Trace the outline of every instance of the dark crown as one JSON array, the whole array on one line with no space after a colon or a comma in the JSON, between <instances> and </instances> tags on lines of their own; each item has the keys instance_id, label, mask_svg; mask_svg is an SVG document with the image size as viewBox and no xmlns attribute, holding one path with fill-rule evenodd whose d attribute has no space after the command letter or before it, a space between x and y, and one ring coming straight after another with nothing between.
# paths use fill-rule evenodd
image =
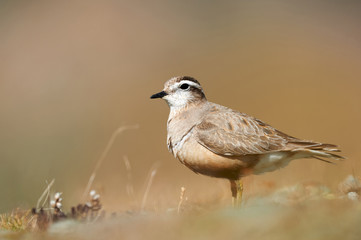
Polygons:
<instances>
[{"instance_id":1,"label":"dark crown","mask_svg":"<svg viewBox=\"0 0 361 240\"><path fill-rule=\"evenodd\" d=\"M183 80L187 80L195 83L199 85L201 84L194 78L189 76L181 76L177 78L177 82L179 82Z\"/></svg>"}]
</instances>

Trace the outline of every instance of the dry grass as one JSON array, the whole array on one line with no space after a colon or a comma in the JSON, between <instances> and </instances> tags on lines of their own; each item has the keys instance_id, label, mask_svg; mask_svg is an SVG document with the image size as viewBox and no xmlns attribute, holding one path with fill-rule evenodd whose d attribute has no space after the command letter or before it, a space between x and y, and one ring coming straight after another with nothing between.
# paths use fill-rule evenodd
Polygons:
<instances>
[{"instance_id":1,"label":"dry grass","mask_svg":"<svg viewBox=\"0 0 361 240\"><path fill-rule=\"evenodd\" d=\"M82 200L84 201L91 188L96 176L97 172L105 160L117 137L122 133L127 130L136 129L140 128L139 127L138 125L133 125L131 126L122 126L115 130L112 135L107 144L105 148L97 162L87 184L87 185L83 194Z\"/></svg>"},{"instance_id":2,"label":"dry grass","mask_svg":"<svg viewBox=\"0 0 361 240\"><path fill-rule=\"evenodd\" d=\"M200 205L194 202L181 205L183 210L179 215L176 211L148 212L123 212L107 216L98 221L82 221L78 219L70 218L51 224L47 230L39 235L37 228L28 228L31 216L28 212L19 212L8 215L2 215L1 229L13 231L24 231L20 233L14 233L13 236L26 236L26 239L124 239L233 239L322 239L359 239L361 232L359 225L361 221L361 205L359 201L354 201L342 196L327 197L324 193L324 186L299 185L291 187L287 190L283 189L275 192L268 196L250 198L241 209L234 209L230 207L218 204L210 205ZM284 201L277 201L282 197Z\"/></svg>"},{"instance_id":3,"label":"dry grass","mask_svg":"<svg viewBox=\"0 0 361 240\"><path fill-rule=\"evenodd\" d=\"M333 192L325 185L313 183L300 183L289 187L277 188L267 186L270 190L261 195L252 195L245 199L240 209L235 209L216 198L205 201L189 201L188 194L185 188L181 186L178 205L155 209L149 208L148 196L151 191L159 165L156 161L150 169L144 185L144 192L141 197L143 201L137 201L134 192L132 178L132 170L129 159L125 157L124 161L127 172L127 193L139 207L135 209L108 214L103 209L99 195L94 190L84 192L91 197L87 202L83 202L65 211L62 204L63 198L62 194L58 192L52 195L51 190L54 180L48 183L37 203L37 207L30 210L16 210L9 214L0 214L0 238L18 238L24 236L28 239L111 239L115 237L123 239L221 239L292 239L360 239L361 205L360 199L361 185L359 178L352 175L347 176L339 185L339 191ZM88 190L92 184L95 176L105 159L115 139L125 128L120 128L113 135L100 159L96 165L86 188Z\"/></svg>"},{"instance_id":4,"label":"dry grass","mask_svg":"<svg viewBox=\"0 0 361 240\"><path fill-rule=\"evenodd\" d=\"M307 183L274 190L266 196L254 196L246 200L241 209L234 209L219 202L204 204L187 201L186 190L182 188L180 194L178 208L170 208L159 211L134 211L119 212L114 214L99 213L101 206L98 194L91 192L92 200L88 203L72 208L71 213L63 213L64 218L55 218L59 213L54 206L51 211L42 210L34 212L17 210L9 214L0 215L1 222L0 229L3 230L0 236L26 236L26 239L111 239L115 237L122 239L217 239L223 238L228 239L320 239L359 239L361 232L359 225L361 221L361 202L353 197L342 187L339 192L332 192L325 185ZM349 175L339 186L348 186L348 191L359 192L360 188L355 182L357 178Z\"/></svg>"},{"instance_id":5,"label":"dry grass","mask_svg":"<svg viewBox=\"0 0 361 240\"><path fill-rule=\"evenodd\" d=\"M29 229L29 227L32 217L30 211L26 211L18 209L15 210L9 214L1 214L0 217L0 229L4 230L8 230L17 232Z\"/></svg>"}]
</instances>

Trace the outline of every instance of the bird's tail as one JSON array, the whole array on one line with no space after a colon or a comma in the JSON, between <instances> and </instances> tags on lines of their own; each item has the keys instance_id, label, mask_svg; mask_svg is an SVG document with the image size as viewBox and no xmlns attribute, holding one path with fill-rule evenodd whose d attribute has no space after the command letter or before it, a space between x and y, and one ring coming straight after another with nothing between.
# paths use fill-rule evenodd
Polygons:
<instances>
[{"instance_id":1,"label":"bird's tail","mask_svg":"<svg viewBox=\"0 0 361 240\"><path fill-rule=\"evenodd\" d=\"M297 152L301 152L306 155L305 156L305 157L318 159L319 160L330 163L335 163L331 161L329 160L341 160L346 159L342 156L334 153L342 151L338 148L338 146L333 144L329 144L310 142L305 142L307 141L304 142L299 142L295 143L300 146L291 150Z\"/></svg>"}]
</instances>

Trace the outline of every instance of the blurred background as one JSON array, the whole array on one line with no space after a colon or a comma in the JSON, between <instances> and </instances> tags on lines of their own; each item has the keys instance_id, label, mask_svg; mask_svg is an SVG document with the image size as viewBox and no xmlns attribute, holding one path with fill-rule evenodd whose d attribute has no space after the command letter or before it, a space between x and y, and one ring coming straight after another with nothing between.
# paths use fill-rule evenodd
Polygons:
<instances>
[{"instance_id":1,"label":"blurred background","mask_svg":"<svg viewBox=\"0 0 361 240\"><path fill-rule=\"evenodd\" d=\"M0 212L9 211L16 207L33 207L49 181L55 178L53 190L63 192L65 208L78 203L96 163L114 131L121 126L139 124L139 129L126 131L119 135L97 173L93 188L100 192L106 208L125 210L140 204L150 170L157 169L146 205L150 208L173 207L178 203L180 187L185 186L188 199L195 202L230 201L229 181L196 175L173 158L166 148L166 123L169 110L165 102L148 99L150 95L162 90L164 82L173 76L190 75L200 80L209 100L250 114L293 136L339 145L348 159L336 165L329 165L320 161L308 159L294 161L285 169L259 176L245 178L245 198L262 193L270 186L280 187L299 182L321 182L337 192L337 185L349 174L361 175L361 106L361 5L359 1L200 1L123 1L117 0L95 1L22 1L0 0ZM124 156L128 157L132 172L126 170ZM134 186L134 197L126 190L130 183Z\"/></svg>"}]
</instances>

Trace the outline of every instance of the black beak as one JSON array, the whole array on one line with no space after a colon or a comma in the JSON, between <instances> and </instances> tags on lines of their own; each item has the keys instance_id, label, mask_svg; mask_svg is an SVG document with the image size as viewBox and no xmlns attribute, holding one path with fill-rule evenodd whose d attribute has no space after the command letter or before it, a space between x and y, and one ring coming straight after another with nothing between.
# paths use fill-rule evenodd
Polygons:
<instances>
[{"instance_id":1,"label":"black beak","mask_svg":"<svg viewBox=\"0 0 361 240\"><path fill-rule=\"evenodd\" d=\"M167 95L168 95L165 91L161 91L161 92L155 94L150 97L152 99L158 98L162 98Z\"/></svg>"}]
</instances>

